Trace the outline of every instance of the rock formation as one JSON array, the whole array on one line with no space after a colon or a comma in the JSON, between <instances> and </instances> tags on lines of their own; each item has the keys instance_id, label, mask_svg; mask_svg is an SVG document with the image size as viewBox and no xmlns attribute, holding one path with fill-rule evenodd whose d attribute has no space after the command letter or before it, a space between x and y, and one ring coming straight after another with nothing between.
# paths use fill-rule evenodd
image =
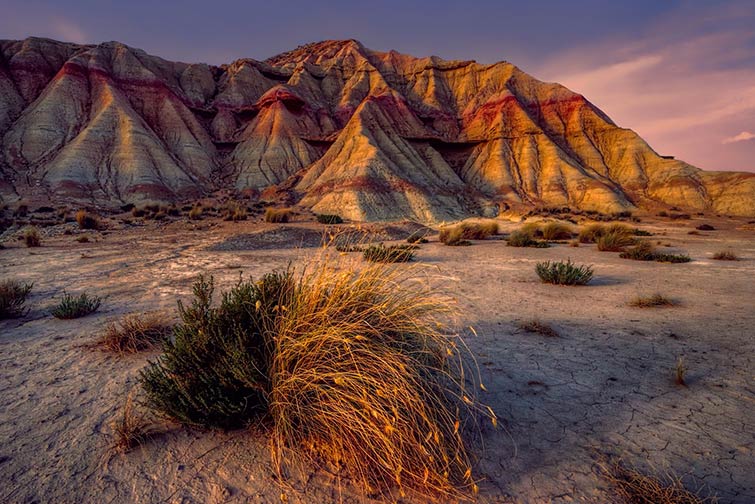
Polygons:
<instances>
[{"instance_id":1,"label":"rock formation","mask_svg":"<svg viewBox=\"0 0 755 504\"><path fill-rule=\"evenodd\" d=\"M434 221L495 212L502 207L561 206L606 212L666 206L738 215L755 215L755 173L705 172L683 162L658 155L633 131L621 128L583 97L557 84L540 82L506 61L485 66L471 61L448 61L372 51L353 40L313 43L263 61L244 59L222 67L170 62L116 42L83 46L30 37L22 41L0 41L0 196L5 202L32 198L106 206L130 202L186 200L221 189L257 194L270 188L319 213L332 213L356 220L414 219Z\"/></svg>"}]
</instances>

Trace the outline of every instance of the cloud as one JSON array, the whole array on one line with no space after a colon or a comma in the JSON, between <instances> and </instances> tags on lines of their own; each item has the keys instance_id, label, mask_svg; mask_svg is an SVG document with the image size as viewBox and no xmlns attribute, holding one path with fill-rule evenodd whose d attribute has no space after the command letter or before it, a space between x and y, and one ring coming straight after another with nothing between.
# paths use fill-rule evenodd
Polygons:
<instances>
[{"instance_id":1,"label":"cloud","mask_svg":"<svg viewBox=\"0 0 755 504\"><path fill-rule=\"evenodd\" d=\"M748 131L742 131L742 132L732 137L727 138L722 141L723 144L727 144L745 141L755 139L755 134Z\"/></svg>"},{"instance_id":2,"label":"cloud","mask_svg":"<svg viewBox=\"0 0 755 504\"><path fill-rule=\"evenodd\" d=\"M53 35L54 37L67 42L82 43L88 42L88 39L84 31L76 24L67 19L60 17L54 17L50 22L49 30Z\"/></svg>"},{"instance_id":3,"label":"cloud","mask_svg":"<svg viewBox=\"0 0 755 504\"><path fill-rule=\"evenodd\" d=\"M714 170L733 169L755 171L755 142L740 143L754 137L739 138L752 129L755 104L755 31L730 26L726 17L722 21L719 14L718 24L705 30L691 30L670 36L662 21L631 39L604 40L587 46L570 48L556 54L533 71L536 76L556 81L583 95L607 113L618 125L634 129L660 153L673 155L702 168ZM723 148L721 138L727 138L724 143L740 142L737 149ZM684 12L673 12L675 18L684 20ZM740 135L728 139L732 131L743 131ZM694 19L690 18L689 23L694 26ZM742 13L734 10L732 16Z\"/></svg>"}]
</instances>

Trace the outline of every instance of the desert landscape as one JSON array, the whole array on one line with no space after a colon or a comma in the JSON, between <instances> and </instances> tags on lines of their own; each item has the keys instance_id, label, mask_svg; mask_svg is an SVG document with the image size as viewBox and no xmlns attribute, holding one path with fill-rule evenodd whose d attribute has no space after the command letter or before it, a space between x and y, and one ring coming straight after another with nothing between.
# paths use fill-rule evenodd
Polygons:
<instances>
[{"instance_id":1,"label":"desert landscape","mask_svg":"<svg viewBox=\"0 0 755 504\"><path fill-rule=\"evenodd\" d=\"M501 425L484 427L473 447L481 502L619 502L599 466L611 456L654 474L678 473L689 488L718 496L721 502L751 502L755 495L752 470L754 419L752 404L752 285L755 225L745 219L701 216L682 221L648 216L637 225L659 249L688 253L692 261L680 264L627 260L588 243L575 247L563 242L544 248L507 246L506 238L523 224L499 219L500 234L456 248L439 242L436 230L409 223L370 225L371 239L399 244L419 229L427 232L428 243L420 244L413 262L396 266L452 297L458 309L458 327L474 326L474 332L464 331L464 340L477 359L485 389L479 398L494 409ZM10 232L4 233L1 276L35 284L28 298L29 313L23 318L2 321L2 477L4 502L272 502L283 493L293 502L373 502L345 479L320 467L292 473L282 489L272 465L267 439L245 430L227 432L186 429L172 422L157 421L155 436L127 453L113 451L114 427L128 395L138 388L139 373L158 350L134 354L109 353L92 346L110 321L131 313L160 311L175 319L177 299L187 300L199 272L213 275L219 288L228 289L243 274L258 278L270 271L310 262L340 227L347 235L363 225L324 225L303 214L284 224L265 223L261 214L236 223L208 216L195 222L183 216L160 221L127 216L103 219L102 231L82 230L76 222L44 228L41 247L28 248ZM535 263L568 259L594 267L594 277L586 287L543 284L535 273ZM58 320L49 313L65 291L100 296L103 304L94 314L74 320ZM675 305L645 308L629 306L635 298L658 293L668 297ZM687 369L684 386L675 383L675 368L680 357ZM713 260L713 255L722 250L735 251L738 261ZM360 253L338 252L348 261L365 262ZM542 334L527 324L536 321L555 332ZM702 224L716 229L697 232Z\"/></svg>"},{"instance_id":2,"label":"desert landscape","mask_svg":"<svg viewBox=\"0 0 755 504\"><path fill-rule=\"evenodd\" d=\"M559 84L539 80L507 61L488 64L373 50L354 39L316 41L263 60L244 58L218 65L171 61L119 42L73 43L32 37L0 41L0 500L11 503L339 503L418 502L687 504L755 502L755 329L755 172L707 171L653 149L637 132L618 125L586 97Z\"/></svg>"}]
</instances>

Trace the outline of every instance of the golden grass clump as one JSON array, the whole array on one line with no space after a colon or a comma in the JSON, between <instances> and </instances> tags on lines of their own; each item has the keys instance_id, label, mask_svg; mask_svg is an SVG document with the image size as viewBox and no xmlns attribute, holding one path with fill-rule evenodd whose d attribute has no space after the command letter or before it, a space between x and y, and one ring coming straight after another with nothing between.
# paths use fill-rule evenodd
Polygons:
<instances>
[{"instance_id":1,"label":"golden grass clump","mask_svg":"<svg viewBox=\"0 0 755 504\"><path fill-rule=\"evenodd\" d=\"M201 220L203 215L204 209L201 204L196 204L189 210L188 214L188 218L191 220Z\"/></svg>"},{"instance_id":2,"label":"golden grass clump","mask_svg":"<svg viewBox=\"0 0 755 504\"><path fill-rule=\"evenodd\" d=\"M725 250L719 251L713 254L712 259L716 260L733 261L738 261L739 258L732 249Z\"/></svg>"},{"instance_id":3,"label":"golden grass clump","mask_svg":"<svg viewBox=\"0 0 755 504\"><path fill-rule=\"evenodd\" d=\"M474 388L483 386L472 378L461 339L447 332L443 323L451 314L451 305L415 281L406 269L384 264L331 263L328 254L299 272L271 273L258 282L239 282L218 307L212 307L212 280L201 279L195 286L195 300L190 308L181 306L183 323L176 326L174 343L166 342L166 353L141 375L151 404L168 417L200 424L210 417L214 426L242 427L262 418L268 418L275 463L279 470L289 464L325 463L342 469L368 492L411 491L443 499L469 497L476 492L467 435L483 414L495 425L493 411L478 404Z\"/></svg>"},{"instance_id":4,"label":"golden grass clump","mask_svg":"<svg viewBox=\"0 0 755 504\"><path fill-rule=\"evenodd\" d=\"M598 251L608 251L619 252L623 251L625 247L633 245L637 242L634 236L634 230L622 224L612 224L605 227L603 233L598 235L596 241Z\"/></svg>"},{"instance_id":5,"label":"golden grass clump","mask_svg":"<svg viewBox=\"0 0 755 504\"><path fill-rule=\"evenodd\" d=\"M526 332L538 334L549 337L559 337L559 333L550 325L537 319L533 319L519 323L518 328Z\"/></svg>"},{"instance_id":6,"label":"golden grass clump","mask_svg":"<svg viewBox=\"0 0 755 504\"><path fill-rule=\"evenodd\" d=\"M41 246L41 236L37 228L33 226L29 226L23 230L23 237L26 247L30 248L39 247Z\"/></svg>"},{"instance_id":7,"label":"golden grass clump","mask_svg":"<svg viewBox=\"0 0 755 504\"><path fill-rule=\"evenodd\" d=\"M499 233L498 223L494 220L480 222L463 222L454 226L445 227L440 230L439 239L442 243L452 246L457 245L468 245L468 240L482 240Z\"/></svg>"},{"instance_id":8,"label":"golden grass clump","mask_svg":"<svg viewBox=\"0 0 755 504\"><path fill-rule=\"evenodd\" d=\"M96 345L106 351L117 353L135 353L153 349L172 333L172 325L163 314L154 312L142 314L130 314L125 316L120 320L109 323Z\"/></svg>"},{"instance_id":9,"label":"golden grass clump","mask_svg":"<svg viewBox=\"0 0 755 504\"><path fill-rule=\"evenodd\" d=\"M573 233L571 227L563 223L557 222L550 222L541 227L542 238L548 241L565 240L571 239L573 237Z\"/></svg>"},{"instance_id":10,"label":"golden grass clump","mask_svg":"<svg viewBox=\"0 0 755 504\"><path fill-rule=\"evenodd\" d=\"M292 210L287 208L278 209L271 207L265 209L264 218L265 222L274 223L286 223L290 221L293 215Z\"/></svg>"},{"instance_id":11,"label":"golden grass clump","mask_svg":"<svg viewBox=\"0 0 755 504\"><path fill-rule=\"evenodd\" d=\"M659 307L665 307L676 306L677 302L670 298L659 293L648 296L638 296L630 302L630 306L642 308Z\"/></svg>"},{"instance_id":12,"label":"golden grass clump","mask_svg":"<svg viewBox=\"0 0 755 504\"><path fill-rule=\"evenodd\" d=\"M645 474L634 468L628 467L618 461L602 467L604 476L623 503L630 504L704 504L717 502L716 497L701 497L701 488L696 492L692 492L686 489L680 478L675 474L668 472L664 475L658 476Z\"/></svg>"},{"instance_id":13,"label":"golden grass clump","mask_svg":"<svg viewBox=\"0 0 755 504\"><path fill-rule=\"evenodd\" d=\"M77 211L75 217L76 221L81 229L86 229L95 230L100 227L100 223L97 217L91 214L83 209Z\"/></svg>"}]
</instances>

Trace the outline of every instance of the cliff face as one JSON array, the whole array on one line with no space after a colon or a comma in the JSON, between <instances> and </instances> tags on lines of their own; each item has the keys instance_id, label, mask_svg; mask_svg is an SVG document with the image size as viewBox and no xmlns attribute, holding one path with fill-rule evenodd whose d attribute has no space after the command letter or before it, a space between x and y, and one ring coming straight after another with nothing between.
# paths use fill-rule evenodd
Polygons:
<instances>
[{"instance_id":1,"label":"cliff face","mask_svg":"<svg viewBox=\"0 0 755 504\"><path fill-rule=\"evenodd\" d=\"M633 131L620 128L585 98L557 84L540 82L506 61L490 65L374 52L355 41L330 41L307 45L264 61L240 60L222 67L170 62L118 43L85 46L32 38L22 41L0 41L0 197L8 201L27 196L102 205L191 198L217 189L260 190L273 186L316 212L337 214L357 220L408 218L439 220L492 212L504 206L554 205L610 212L661 204L738 215L755 215L755 174L702 171L684 162L659 156Z\"/></svg>"}]
</instances>

